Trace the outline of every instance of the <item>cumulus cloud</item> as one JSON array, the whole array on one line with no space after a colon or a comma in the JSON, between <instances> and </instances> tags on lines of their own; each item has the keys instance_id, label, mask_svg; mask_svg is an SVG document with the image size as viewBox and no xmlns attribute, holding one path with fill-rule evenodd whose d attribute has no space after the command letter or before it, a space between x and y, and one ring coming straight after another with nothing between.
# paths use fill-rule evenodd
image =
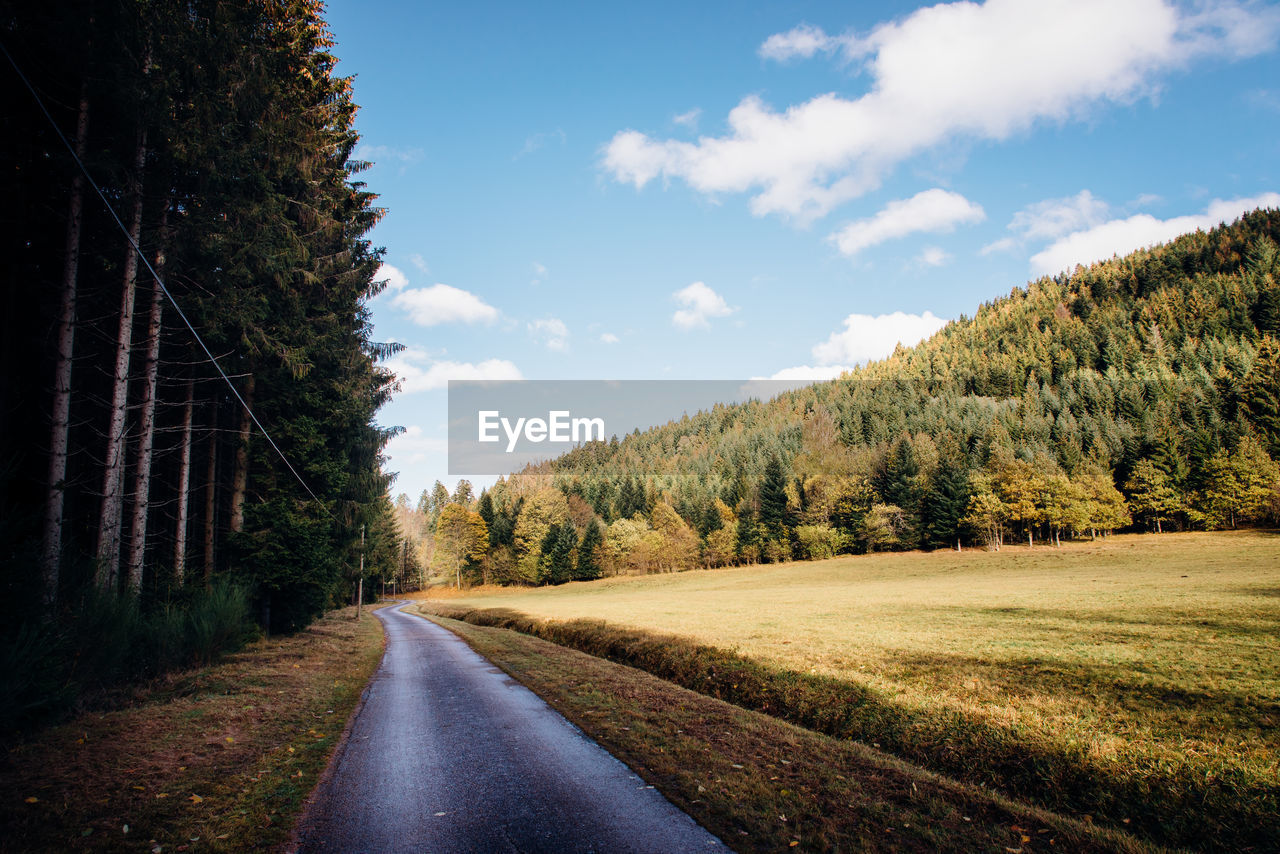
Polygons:
<instances>
[{"instance_id":1,"label":"cumulus cloud","mask_svg":"<svg viewBox=\"0 0 1280 854\"><path fill-rule=\"evenodd\" d=\"M673 293L673 299L683 307L673 314L672 321L675 326L682 329L690 329L709 326L709 318L727 316L736 309L730 308L722 297L700 280L680 290Z\"/></svg>"},{"instance_id":2,"label":"cumulus cloud","mask_svg":"<svg viewBox=\"0 0 1280 854\"><path fill-rule=\"evenodd\" d=\"M1254 197L1229 200L1214 200L1203 213L1160 220L1148 214L1139 214L1123 219L1114 219L1063 236L1030 259L1033 273L1050 275L1073 268L1077 264L1085 264L1132 252L1141 248L1168 241L1184 233L1212 228L1221 223L1232 221L1244 213L1259 207L1280 207L1280 193L1270 192Z\"/></svg>"},{"instance_id":3,"label":"cumulus cloud","mask_svg":"<svg viewBox=\"0 0 1280 854\"><path fill-rule=\"evenodd\" d=\"M407 394L445 388L449 380L520 380L522 376L518 368L510 361L499 359L490 359L477 363L436 360L423 348L409 347L382 363L397 376L400 384L400 391Z\"/></svg>"},{"instance_id":4,"label":"cumulus cloud","mask_svg":"<svg viewBox=\"0 0 1280 854\"><path fill-rule=\"evenodd\" d=\"M940 233L953 231L956 225L981 221L986 217L981 207L957 193L935 188L917 194L909 199L890 202L885 208L872 217L850 223L829 238L844 255L851 256L880 243L918 232Z\"/></svg>"},{"instance_id":5,"label":"cumulus cloud","mask_svg":"<svg viewBox=\"0 0 1280 854\"><path fill-rule=\"evenodd\" d=\"M425 274L429 272L429 267L422 254L416 253L410 256L410 260L419 271Z\"/></svg>"},{"instance_id":6,"label":"cumulus cloud","mask_svg":"<svg viewBox=\"0 0 1280 854\"><path fill-rule=\"evenodd\" d=\"M1106 220L1110 208L1104 201L1097 199L1086 189L1072 197L1046 200L1030 205L1015 213L1009 225L1010 229L1029 239L1053 239L1072 232L1097 225Z\"/></svg>"},{"instance_id":7,"label":"cumulus cloud","mask_svg":"<svg viewBox=\"0 0 1280 854\"><path fill-rule=\"evenodd\" d=\"M1163 75L1207 54L1240 59L1275 45L1277 10L1253 3L1215 2L1189 10L1166 0L1040 0L990 0L935 5L878 27L865 36L838 36L846 57L858 62L871 83L864 95L851 99L828 93L778 111L755 96L746 97L729 113L727 134L701 137L695 142L655 138L633 129L619 131L603 150L602 167L617 181L641 188L654 178L680 179L703 194L753 193L750 205L755 215L778 214L809 220L878 186L882 177L904 159L954 138L1000 141L1045 121L1060 123L1083 116L1101 104L1130 102L1156 92ZM780 60L834 50L831 38L815 28L800 27L766 40L760 53Z\"/></svg>"},{"instance_id":8,"label":"cumulus cloud","mask_svg":"<svg viewBox=\"0 0 1280 854\"><path fill-rule=\"evenodd\" d=\"M431 326L445 323L460 322L467 323L492 322L498 318L499 311L469 291L438 283L430 287L404 290L394 296L393 305L406 311L414 323L423 326Z\"/></svg>"},{"instance_id":9,"label":"cumulus cloud","mask_svg":"<svg viewBox=\"0 0 1280 854\"><path fill-rule=\"evenodd\" d=\"M619 343L620 340L618 336L612 333L607 332L600 335L600 341L607 344L614 344Z\"/></svg>"},{"instance_id":10,"label":"cumulus cloud","mask_svg":"<svg viewBox=\"0 0 1280 854\"><path fill-rule=\"evenodd\" d=\"M945 265L951 260L952 256L944 250L938 247L926 247L915 261L921 266L934 267L940 267Z\"/></svg>"},{"instance_id":11,"label":"cumulus cloud","mask_svg":"<svg viewBox=\"0 0 1280 854\"><path fill-rule=\"evenodd\" d=\"M838 366L862 363L891 355L898 343L910 347L929 337L948 323L947 319L937 317L928 311L917 315L898 312L876 316L852 313L845 318L843 330L831 334L827 340L814 346L811 353L821 366Z\"/></svg>"},{"instance_id":12,"label":"cumulus cloud","mask_svg":"<svg viewBox=\"0 0 1280 854\"><path fill-rule=\"evenodd\" d=\"M389 264L384 263L380 265L374 275L374 281L387 281L386 291L394 292L402 290L409 284L407 276L399 269Z\"/></svg>"},{"instance_id":13,"label":"cumulus cloud","mask_svg":"<svg viewBox=\"0 0 1280 854\"><path fill-rule=\"evenodd\" d=\"M779 370L769 377L762 379L775 380L816 382L834 379L853 368L841 365L822 365L816 366L802 365Z\"/></svg>"},{"instance_id":14,"label":"cumulus cloud","mask_svg":"<svg viewBox=\"0 0 1280 854\"><path fill-rule=\"evenodd\" d=\"M533 321L528 324L528 331L533 338L550 350L557 351L565 351L568 347L569 330L564 322L557 318L547 318Z\"/></svg>"},{"instance_id":15,"label":"cumulus cloud","mask_svg":"<svg viewBox=\"0 0 1280 854\"><path fill-rule=\"evenodd\" d=\"M427 436L419 425L411 425L388 441L385 450L387 457L398 465L422 463L433 457L447 452L448 444L447 439Z\"/></svg>"}]
</instances>

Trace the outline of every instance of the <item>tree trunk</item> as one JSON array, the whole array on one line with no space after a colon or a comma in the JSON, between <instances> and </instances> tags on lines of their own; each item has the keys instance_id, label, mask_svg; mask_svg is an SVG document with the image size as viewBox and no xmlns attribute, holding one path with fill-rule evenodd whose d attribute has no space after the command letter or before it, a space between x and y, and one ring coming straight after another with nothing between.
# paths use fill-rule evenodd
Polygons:
<instances>
[{"instance_id":1,"label":"tree trunk","mask_svg":"<svg viewBox=\"0 0 1280 854\"><path fill-rule=\"evenodd\" d=\"M240 420L233 472L229 527L230 532L235 533L242 531L244 522L243 509L247 484L249 456L249 443L252 425L250 413L253 402L255 386L254 376L251 372L246 378L243 394L243 405Z\"/></svg>"},{"instance_id":2,"label":"tree trunk","mask_svg":"<svg viewBox=\"0 0 1280 854\"><path fill-rule=\"evenodd\" d=\"M128 385L138 261L138 252L135 248L140 238L143 209L142 178L146 155L146 130L139 132L135 152L133 183L134 207L131 219L124 272L109 427L104 464L102 500L97 549L97 583L101 589L115 589L119 569L123 504L123 493Z\"/></svg>"},{"instance_id":3,"label":"tree trunk","mask_svg":"<svg viewBox=\"0 0 1280 854\"><path fill-rule=\"evenodd\" d=\"M205 496L203 562L204 583L206 587L210 586L214 571L216 523L216 478L217 474L218 420L217 404L214 402L210 404L210 416L206 473Z\"/></svg>"},{"instance_id":4,"label":"tree trunk","mask_svg":"<svg viewBox=\"0 0 1280 854\"><path fill-rule=\"evenodd\" d=\"M42 555L43 595L45 604L51 607L56 603L61 561L61 540L70 421L71 377L74 342L79 253L83 218L83 174L77 165L71 182L57 333L57 350L54 376L49 466ZM86 150L89 110L86 81L82 81L77 119L75 150L77 157L83 159Z\"/></svg>"},{"instance_id":5,"label":"tree trunk","mask_svg":"<svg viewBox=\"0 0 1280 854\"><path fill-rule=\"evenodd\" d=\"M183 413L182 431L180 443L180 453L174 551L174 579L176 586L180 587L184 584L185 578L190 476L192 449L192 424L194 393L194 379L189 379Z\"/></svg>"},{"instance_id":6,"label":"tree trunk","mask_svg":"<svg viewBox=\"0 0 1280 854\"><path fill-rule=\"evenodd\" d=\"M1162 532L1161 520L1158 516L1155 521L1156 521L1157 534L1163 533Z\"/></svg>"},{"instance_id":7,"label":"tree trunk","mask_svg":"<svg viewBox=\"0 0 1280 854\"><path fill-rule=\"evenodd\" d=\"M133 513L131 522L130 543L128 562L128 583L131 590L138 592L142 586L148 516L150 505L151 471L154 444L156 400L160 343L163 309L163 295L160 283L164 274L169 208L167 204L160 221L161 245L157 251L154 268L158 279L153 285L147 332L147 349L144 364L144 385L135 468Z\"/></svg>"}]
</instances>

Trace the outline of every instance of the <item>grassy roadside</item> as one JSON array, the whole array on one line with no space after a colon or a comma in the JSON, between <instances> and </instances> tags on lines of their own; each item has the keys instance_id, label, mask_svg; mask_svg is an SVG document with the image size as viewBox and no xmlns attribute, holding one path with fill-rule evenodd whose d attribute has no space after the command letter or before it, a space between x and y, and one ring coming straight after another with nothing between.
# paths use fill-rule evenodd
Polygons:
<instances>
[{"instance_id":1,"label":"grassy roadside","mask_svg":"<svg viewBox=\"0 0 1280 854\"><path fill-rule=\"evenodd\" d=\"M7 747L0 761L0 851L237 851L278 848L286 841L303 803L325 768L347 720L382 655L381 623L367 614L358 624L350 608L329 614L298 635L258 642L209 669L172 675L139 692L130 706L103 713L87 713Z\"/></svg>"},{"instance_id":2,"label":"grassy roadside","mask_svg":"<svg viewBox=\"0 0 1280 854\"><path fill-rule=\"evenodd\" d=\"M734 849L745 852L789 850L1021 852L1050 851L1145 851L1148 847L1124 835L1006 801L978 787L956 783L856 743L830 738L680 687L646 673L523 634L431 616L515 678L524 683Z\"/></svg>"}]
</instances>

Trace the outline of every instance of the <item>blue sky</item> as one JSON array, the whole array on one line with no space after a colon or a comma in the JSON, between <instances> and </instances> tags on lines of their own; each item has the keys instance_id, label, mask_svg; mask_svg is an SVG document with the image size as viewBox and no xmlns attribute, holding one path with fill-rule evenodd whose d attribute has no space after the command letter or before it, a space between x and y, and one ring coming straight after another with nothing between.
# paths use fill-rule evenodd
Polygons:
<instances>
[{"instance_id":1,"label":"blue sky","mask_svg":"<svg viewBox=\"0 0 1280 854\"><path fill-rule=\"evenodd\" d=\"M386 249L388 289L372 303L377 337L409 347L392 364L404 387L379 418L407 429L388 449L396 491L415 496L438 479L453 486L445 456L447 379L710 379L822 377L888 352L1036 277L1227 220L1256 205L1280 206L1280 7L1250 2L1175 3L1162 0L1000 0L921 7L908 3L363 3L341 0L327 7L342 74L354 75L362 158L376 164L362 176L389 212L371 238Z\"/></svg>"}]
</instances>

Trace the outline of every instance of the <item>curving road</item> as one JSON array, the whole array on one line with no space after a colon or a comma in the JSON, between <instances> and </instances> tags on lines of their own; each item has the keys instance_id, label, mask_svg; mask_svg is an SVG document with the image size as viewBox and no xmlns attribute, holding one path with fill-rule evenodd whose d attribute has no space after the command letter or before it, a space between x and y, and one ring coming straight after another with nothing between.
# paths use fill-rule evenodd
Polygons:
<instances>
[{"instance_id":1,"label":"curving road","mask_svg":"<svg viewBox=\"0 0 1280 854\"><path fill-rule=\"evenodd\" d=\"M384 624L389 644L349 734L298 827L298 850L308 852L662 852L725 851L725 846L541 700L470 649L454 634L421 618L401 613L402 605L374 612Z\"/></svg>"}]
</instances>

